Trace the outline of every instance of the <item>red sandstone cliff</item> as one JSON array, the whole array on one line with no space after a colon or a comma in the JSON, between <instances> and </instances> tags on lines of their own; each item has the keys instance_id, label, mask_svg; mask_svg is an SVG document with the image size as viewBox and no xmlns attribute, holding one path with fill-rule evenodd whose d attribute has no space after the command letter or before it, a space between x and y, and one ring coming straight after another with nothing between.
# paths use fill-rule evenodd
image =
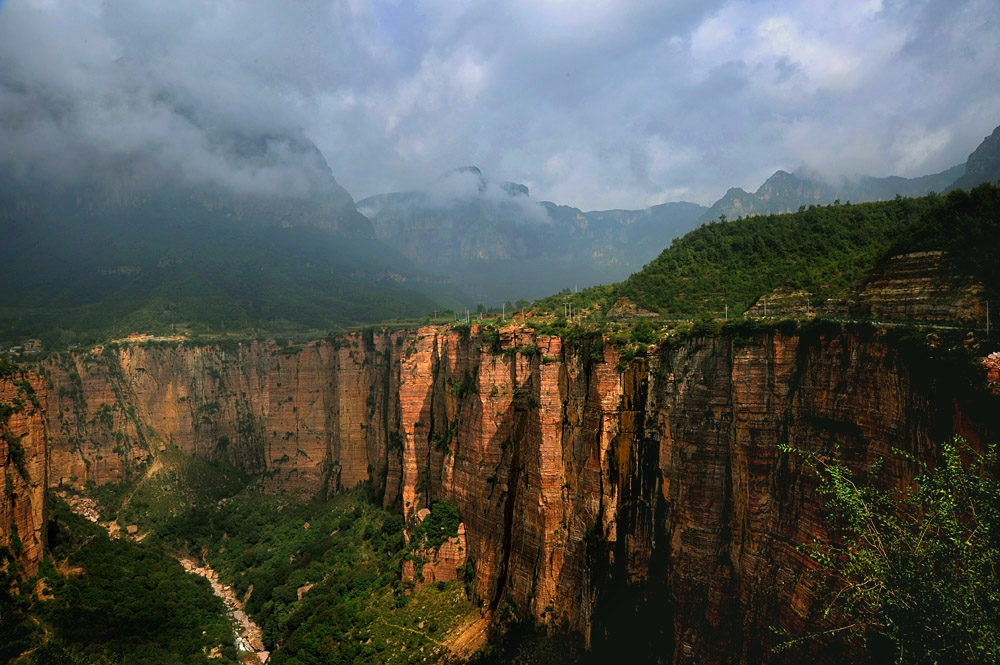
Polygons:
<instances>
[{"instance_id":1,"label":"red sandstone cliff","mask_svg":"<svg viewBox=\"0 0 1000 665\"><path fill-rule=\"evenodd\" d=\"M773 626L797 633L820 612L798 545L826 532L814 475L778 444L823 452L839 443L849 463L861 467L897 447L925 455L955 431L979 442L996 434L996 410L981 414L898 350L885 332L845 332L836 327L801 337L771 333L698 339L650 353L619 372L617 352L594 339L572 347L516 326L505 329L497 346L484 342L476 332L427 327L414 332L355 335L284 351L271 344L253 343L231 348L136 345L49 362L50 485L123 479L168 445L199 456L224 457L267 478L272 488L330 492L371 479L387 506L398 506L408 517L440 498L454 499L466 528L463 550L475 569L474 592L490 616L502 617L513 609L553 628L580 632L598 653L669 663L743 663L792 661L797 655L772 656ZM882 482L901 483L913 472L903 464L889 463Z\"/></svg>"},{"instance_id":2,"label":"red sandstone cliff","mask_svg":"<svg viewBox=\"0 0 1000 665\"><path fill-rule=\"evenodd\" d=\"M42 409L46 399L44 384L36 375L15 370L8 376L0 377L0 470L3 476L3 486L0 492L0 546L10 548L25 577L35 574L42 559L45 534L45 496L47 485L46 433Z\"/></svg>"},{"instance_id":3,"label":"red sandstone cliff","mask_svg":"<svg viewBox=\"0 0 1000 665\"><path fill-rule=\"evenodd\" d=\"M338 490L384 472L387 436L384 416L392 379L393 337L354 337L340 344L322 342L282 349L267 343L248 343L225 348L207 346L149 345L109 347L86 354L60 357L46 365L52 384L48 416L52 439L52 483L82 487L90 480L98 484L121 481L150 461L158 451L173 446L190 455L227 459L249 472L265 473L272 486L295 490Z\"/></svg>"},{"instance_id":4,"label":"red sandstone cliff","mask_svg":"<svg viewBox=\"0 0 1000 665\"><path fill-rule=\"evenodd\" d=\"M459 522L456 535L448 538L440 546L417 548L402 564L402 580L414 582L414 590L418 590L424 586L437 582L448 582L458 580L467 558L466 526ZM410 534L431 512L425 508L418 511L404 535L408 544L412 543Z\"/></svg>"},{"instance_id":5,"label":"red sandstone cliff","mask_svg":"<svg viewBox=\"0 0 1000 665\"><path fill-rule=\"evenodd\" d=\"M796 456L780 452L779 444L828 453L839 443L849 463L862 468L897 447L926 456L955 431L977 441L996 433L995 417L970 416L964 404L925 374L915 378L907 359L883 337L839 332L792 338L769 332L737 345L727 337L696 340L635 362L620 376L615 351L605 348L601 363L586 348L571 353L557 339L539 338L517 328L506 331L500 354L457 332L426 329L417 334L414 351L403 360L401 395L403 446L400 456L399 496L407 514L442 497L454 497L466 524L470 559L476 567L476 594L490 610L509 602L534 619L583 633L596 650L670 663L744 663L780 660L769 651L777 642L771 626L798 634L819 615L811 580L801 574L810 564L796 546L826 534L821 497L817 495L815 477ZM882 482L898 485L911 477L912 468L889 462ZM392 461L385 502L393 503Z\"/></svg>"}]
</instances>

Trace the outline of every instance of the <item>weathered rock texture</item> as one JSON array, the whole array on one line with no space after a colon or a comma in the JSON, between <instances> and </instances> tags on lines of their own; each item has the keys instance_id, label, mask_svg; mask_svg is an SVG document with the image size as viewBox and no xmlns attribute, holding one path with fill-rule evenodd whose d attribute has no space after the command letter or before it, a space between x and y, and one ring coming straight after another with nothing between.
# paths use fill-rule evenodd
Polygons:
<instances>
[{"instance_id":1,"label":"weathered rock texture","mask_svg":"<svg viewBox=\"0 0 1000 665\"><path fill-rule=\"evenodd\" d=\"M249 343L228 348L172 345L144 345L109 347L86 354L60 357L46 366L53 386L47 414L53 436L52 454L53 483L83 488L89 480L99 484L124 480L148 462L157 451L172 446L187 454L213 459L226 459L250 473L265 473L272 486L293 490L334 491L385 473L387 400L392 383L392 336L353 337L337 344L323 342L281 349L273 344Z\"/></svg>"},{"instance_id":2,"label":"weathered rock texture","mask_svg":"<svg viewBox=\"0 0 1000 665\"><path fill-rule=\"evenodd\" d=\"M994 394L1000 396L1000 352L994 352L984 359L984 365L987 371L987 380Z\"/></svg>"},{"instance_id":3,"label":"weathered rock texture","mask_svg":"<svg viewBox=\"0 0 1000 665\"><path fill-rule=\"evenodd\" d=\"M832 299L822 307L825 313L840 316L893 320L912 320L950 322L962 322L985 326L986 308L984 287L953 267L947 254L940 251L925 251L893 256L873 271L845 298Z\"/></svg>"},{"instance_id":4,"label":"weathered rock texture","mask_svg":"<svg viewBox=\"0 0 1000 665\"><path fill-rule=\"evenodd\" d=\"M746 316L751 317L776 316L800 316L812 313L813 309L810 304L811 295L808 291L786 287L779 287L771 293L761 297L747 310Z\"/></svg>"},{"instance_id":5,"label":"weathered rock texture","mask_svg":"<svg viewBox=\"0 0 1000 665\"><path fill-rule=\"evenodd\" d=\"M555 630L575 630L602 656L665 663L794 662L802 653L771 654L773 627L796 634L822 614L800 545L827 532L814 473L780 444L828 455L838 444L847 462L860 470L897 447L927 457L955 432L981 444L997 434L997 407L963 393L936 368L892 341L892 333L817 325L801 337L763 331L744 337L700 337L635 360L619 371L619 354L596 339L569 344L514 326L492 341L471 330L439 329L351 336L290 350L256 342L232 348L157 346L110 349L49 363L48 421L52 439L50 484L82 485L128 477L163 447L175 446L192 455L225 458L268 479L272 487L324 493L370 480L387 507L399 507L408 518L443 497L455 501L466 529L463 550L475 570L474 593L495 622L529 616ZM907 482L914 469L891 460L877 481L889 485ZM845 658L831 644L812 660L833 662Z\"/></svg>"},{"instance_id":6,"label":"weathered rock texture","mask_svg":"<svg viewBox=\"0 0 1000 665\"><path fill-rule=\"evenodd\" d=\"M418 548L402 563L402 579L406 581L414 581L414 591L434 582L448 582L458 580L462 569L467 560L466 526L459 522L456 535L448 538L437 548ZM417 527L431 512L425 508L417 512L410 529ZM411 543L408 530L406 534L406 542Z\"/></svg>"},{"instance_id":7,"label":"weathered rock texture","mask_svg":"<svg viewBox=\"0 0 1000 665\"><path fill-rule=\"evenodd\" d=\"M618 298L612 307L607 311L607 317L620 319L644 317L658 317L656 313L641 308L629 299L623 296Z\"/></svg>"},{"instance_id":8,"label":"weathered rock texture","mask_svg":"<svg viewBox=\"0 0 1000 665\"><path fill-rule=\"evenodd\" d=\"M43 383L38 376L30 373L15 371L8 376L0 377L0 470L3 476L3 486L0 490L0 547L7 547L24 576L35 575L42 558L45 535L45 495L47 488L46 432L41 406L47 398Z\"/></svg>"}]
</instances>

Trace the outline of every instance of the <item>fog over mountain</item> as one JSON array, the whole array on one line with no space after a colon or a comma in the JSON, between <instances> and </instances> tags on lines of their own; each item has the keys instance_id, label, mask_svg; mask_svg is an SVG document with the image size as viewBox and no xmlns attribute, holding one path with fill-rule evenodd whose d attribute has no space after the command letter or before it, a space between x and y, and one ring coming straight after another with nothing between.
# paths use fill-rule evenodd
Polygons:
<instances>
[{"instance_id":1,"label":"fog over mountain","mask_svg":"<svg viewBox=\"0 0 1000 665\"><path fill-rule=\"evenodd\" d=\"M6 171L64 176L144 155L144 170L244 189L301 192L309 183L290 137L307 137L321 150L337 179L355 198L424 188L430 177L460 164L475 164L496 179L521 181L538 197L587 209L642 209L665 201L688 200L708 206L734 185L751 190L777 170L821 172L826 179L860 175L916 177L958 165L1000 118L998 14L994 0L904 2L778 3L708 2L482 3L392 0L280 3L9 0L0 8L0 159ZM235 135L269 137L251 159L234 144Z\"/></svg>"},{"instance_id":2,"label":"fog over mountain","mask_svg":"<svg viewBox=\"0 0 1000 665\"><path fill-rule=\"evenodd\" d=\"M655 257L667 244L692 229L705 208L689 202L673 202L639 210L617 210L586 212L571 206L535 200L528 186L512 182L494 183L476 166L453 169L428 184L424 190L377 195L358 201L358 210L371 219L376 236L429 272L448 275L476 302L493 303L540 297L562 290L621 280Z\"/></svg>"}]
</instances>

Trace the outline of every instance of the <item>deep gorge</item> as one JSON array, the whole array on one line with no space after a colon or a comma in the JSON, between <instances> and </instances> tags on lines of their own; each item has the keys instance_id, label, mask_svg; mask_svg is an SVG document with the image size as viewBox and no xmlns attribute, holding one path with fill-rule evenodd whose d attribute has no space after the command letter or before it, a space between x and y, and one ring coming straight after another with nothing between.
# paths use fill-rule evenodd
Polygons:
<instances>
[{"instance_id":1,"label":"deep gorge","mask_svg":"<svg viewBox=\"0 0 1000 665\"><path fill-rule=\"evenodd\" d=\"M260 479L269 490L327 495L365 483L384 506L410 514L442 498L454 499L466 528L468 556L475 569L473 596L498 630L517 617L529 617L549 630L574 633L598 655L624 653L650 663L786 663L801 657L802 651L771 652L785 630L794 636L820 620L810 562L796 547L828 532L815 475L799 456L781 451L779 444L831 456L836 445L851 467L862 469L885 457L879 484L900 485L915 472L893 449L931 458L937 445L957 434L978 445L995 437L998 423L989 396L963 389L919 360L891 329L825 324L793 330L699 336L651 347L647 355L623 362L615 348L594 338L569 342L514 326L489 339L476 328L427 327L409 331L367 331L294 347L264 342L205 346L162 343L111 345L88 352L50 357L28 375L40 402L10 420L8 430L33 434L23 441L31 464L22 485L4 493L3 519L16 522L29 567L42 556L44 487L87 488L134 478L161 452L171 448L206 459L224 459ZM819 663L843 661L834 644L819 649ZM9 377L0 389L17 390Z\"/></svg>"}]
</instances>

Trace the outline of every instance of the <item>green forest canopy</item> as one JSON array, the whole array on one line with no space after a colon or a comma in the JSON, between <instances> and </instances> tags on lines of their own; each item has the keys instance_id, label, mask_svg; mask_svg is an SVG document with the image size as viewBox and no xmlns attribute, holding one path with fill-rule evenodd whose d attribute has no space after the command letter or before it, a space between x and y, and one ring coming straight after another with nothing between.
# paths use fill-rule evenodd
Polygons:
<instances>
[{"instance_id":1,"label":"green forest canopy","mask_svg":"<svg viewBox=\"0 0 1000 665\"><path fill-rule=\"evenodd\" d=\"M590 288L576 294L551 296L535 303L536 309L561 313L563 302L572 302L578 309L597 305L604 313L620 297L626 297L641 307L666 316L689 316L722 312L727 303L731 311L744 312L758 298L783 285L810 292L814 305L843 292L882 260L899 253L932 249L949 250L958 267L981 281L992 295L1000 292L1000 270L994 254L1000 232L1000 187L984 183L967 192L960 190L947 194L850 205L812 206L794 213L708 223L676 240L648 265L621 283Z\"/></svg>"}]
</instances>

